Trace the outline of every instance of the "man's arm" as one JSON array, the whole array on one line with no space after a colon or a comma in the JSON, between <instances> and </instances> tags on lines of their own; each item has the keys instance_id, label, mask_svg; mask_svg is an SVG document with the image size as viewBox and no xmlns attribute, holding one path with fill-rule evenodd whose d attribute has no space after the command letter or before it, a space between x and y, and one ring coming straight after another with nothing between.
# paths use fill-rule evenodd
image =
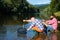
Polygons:
<instances>
[{"instance_id":1,"label":"man's arm","mask_svg":"<svg viewBox=\"0 0 60 40\"><path fill-rule=\"evenodd\" d=\"M28 31L33 27L35 23L33 22L29 28L26 30Z\"/></svg>"},{"instance_id":2,"label":"man's arm","mask_svg":"<svg viewBox=\"0 0 60 40\"><path fill-rule=\"evenodd\" d=\"M31 22L31 20L23 20L23 22Z\"/></svg>"},{"instance_id":3,"label":"man's arm","mask_svg":"<svg viewBox=\"0 0 60 40\"><path fill-rule=\"evenodd\" d=\"M52 19L54 20L48 20L49 24L54 24L56 21L56 19Z\"/></svg>"},{"instance_id":4,"label":"man's arm","mask_svg":"<svg viewBox=\"0 0 60 40\"><path fill-rule=\"evenodd\" d=\"M48 26L45 22L41 22L46 26Z\"/></svg>"}]
</instances>

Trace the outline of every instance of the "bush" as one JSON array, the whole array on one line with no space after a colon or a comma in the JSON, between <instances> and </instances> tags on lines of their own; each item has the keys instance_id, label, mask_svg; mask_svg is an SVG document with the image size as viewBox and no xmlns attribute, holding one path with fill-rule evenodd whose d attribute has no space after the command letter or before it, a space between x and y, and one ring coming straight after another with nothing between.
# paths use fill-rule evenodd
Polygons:
<instances>
[{"instance_id":1,"label":"bush","mask_svg":"<svg viewBox=\"0 0 60 40\"><path fill-rule=\"evenodd\" d=\"M60 21L60 11L55 13L54 13L57 19Z\"/></svg>"},{"instance_id":2,"label":"bush","mask_svg":"<svg viewBox=\"0 0 60 40\"><path fill-rule=\"evenodd\" d=\"M58 25L58 30L60 30L60 22Z\"/></svg>"}]
</instances>

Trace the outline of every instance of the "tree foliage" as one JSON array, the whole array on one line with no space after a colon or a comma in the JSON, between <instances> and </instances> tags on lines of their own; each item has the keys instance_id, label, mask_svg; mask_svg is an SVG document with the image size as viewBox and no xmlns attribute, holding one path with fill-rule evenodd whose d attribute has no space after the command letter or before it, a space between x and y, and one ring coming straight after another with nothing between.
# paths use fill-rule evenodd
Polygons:
<instances>
[{"instance_id":1,"label":"tree foliage","mask_svg":"<svg viewBox=\"0 0 60 40\"><path fill-rule=\"evenodd\" d=\"M28 3L26 0L0 0L0 18L1 16L0 20L2 21L1 24L2 24L4 20L7 20L11 18L12 20L14 15L16 18L17 16L17 20L20 19L20 20L28 18L35 15L36 14L33 14L38 12L37 8L36 8Z\"/></svg>"},{"instance_id":2,"label":"tree foliage","mask_svg":"<svg viewBox=\"0 0 60 40\"><path fill-rule=\"evenodd\" d=\"M51 2L50 7L53 12L55 12L60 11L60 0L51 0Z\"/></svg>"}]
</instances>

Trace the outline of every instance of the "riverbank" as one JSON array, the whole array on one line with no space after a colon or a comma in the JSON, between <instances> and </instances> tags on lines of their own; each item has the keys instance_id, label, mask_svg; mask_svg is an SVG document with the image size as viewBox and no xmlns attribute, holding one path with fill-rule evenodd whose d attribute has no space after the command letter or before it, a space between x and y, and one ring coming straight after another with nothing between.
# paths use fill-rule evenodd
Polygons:
<instances>
[{"instance_id":1,"label":"riverbank","mask_svg":"<svg viewBox=\"0 0 60 40\"><path fill-rule=\"evenodd\" d=\"M22 21L16 20L7 20L9 21L4 21L3 25L22 25L24 23Z\"/></svg>"},{"instance_id":2,"label":"riverbank","mask_svg":"<svg viewBox=\"0 0 60 40\"><path fill-rule=\"evenodd\" d=\"M58 21L58 30L60 30L60 21Z\"/></svg>"},{"instance_id":3,"label":"riverbank","mask_svg":"<svg viewBox=\"0 0 60 40\"><path fill-rule=\"evenodd\" d=\"M60 21L57 22L60 23Z\"/></svg>"}]
</instances>

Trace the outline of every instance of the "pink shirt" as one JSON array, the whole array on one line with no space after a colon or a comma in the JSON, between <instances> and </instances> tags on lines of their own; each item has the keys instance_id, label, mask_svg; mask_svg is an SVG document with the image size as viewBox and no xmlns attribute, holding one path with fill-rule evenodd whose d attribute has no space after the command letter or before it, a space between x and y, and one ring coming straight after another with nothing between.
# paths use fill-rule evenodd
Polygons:
<instances>
[{"instance_id":1,"label":"pink shirt","mask_svg":"<svg viewBox=\"0 0 60 40\"><path fill-rule=\"evenodd\" d=\"M52 18L54 19L48 21L51 26L52 24L53 29L56 30L57 28L58 22L56 18Z\"/></svg>"}]
</instances>

